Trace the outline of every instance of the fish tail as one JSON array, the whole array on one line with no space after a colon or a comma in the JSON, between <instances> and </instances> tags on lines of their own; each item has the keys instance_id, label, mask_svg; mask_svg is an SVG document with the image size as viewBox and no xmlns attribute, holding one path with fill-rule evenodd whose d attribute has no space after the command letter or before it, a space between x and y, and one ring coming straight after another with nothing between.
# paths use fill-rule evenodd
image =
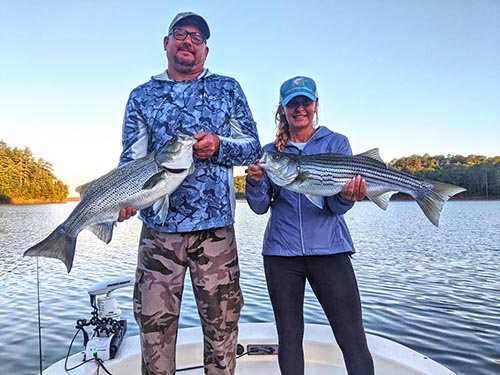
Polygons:
<instances>
[{"instance_id":1,"label":"fish tail","mask_svg":"<svg viewBox=\"0 0 500 375\"><path fill-rule=\"evenodd\" d=\"M453 196L467 190L458 186L435 181L426 181L432 185L432 189L430 189L426 192L416 197L416 201L426 216L434 226L438 227L440 214L445 203Z\"/></svg>"},{"instance_id":2,"label":"fish tail","mask_svg":"<svg viewBox=\"0 0 500 375\"><path fill-rule=\"evenodd\" d=\"M69 235L60 225L46 238L37 244L25 251L23 256L39 256L59 259L66 265L68 273L69 273L72 267L76 245L76 237Z\"/></svg>"}]
</instances>

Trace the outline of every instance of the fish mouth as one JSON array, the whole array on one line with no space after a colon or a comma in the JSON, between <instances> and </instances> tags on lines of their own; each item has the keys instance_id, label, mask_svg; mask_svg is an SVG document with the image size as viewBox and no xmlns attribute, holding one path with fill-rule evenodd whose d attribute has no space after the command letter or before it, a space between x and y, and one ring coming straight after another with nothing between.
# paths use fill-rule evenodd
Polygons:
<instances>
[{"instance_id":1,"label":"fish mouth","mask_svg":"<svg viewBox=\"0 0 500 375\"><path fill-rule=\"evenodd\" d=\"M267 168L269 167L268 162L269 154L265 152L264 152L262 156L255 164L263 168Z\"/></svg>"},{"instance_id":2,"label":"fish mouth","mask_svg":"<svg viewBox=\"0 0 500 375\"><path fill-rule=\"evenodd\" d=\"M197 141L195 138L179 132L176 136L169 140L169 144L165 146L157 157L157 161L159 166L166 170L172 171L173 174L176 170L181 172L191 168L193 164L193 160L192 156L193 152L192 147Z\"/></svg>"},{"instance_id":3,"label":"fish mouth","mask_svg":"<svg viewBox=\"0 0 500 375\"><path fill-rule=\"evenodd\" d=\"M171 173L178 174L182 173L188 169L186 168L172 168L164 167L163 169Z\"/></svg>"},{"instance_id":4,"label":"fish mouth","mask_svg":"<svg viewBox=\"0 0 500 375\"><path fill-rule=\"evenodd\" d=\"M179 132L177 135L182 141L188 143L189 147L191 145L194 145L197 141L196 139L190 136Z\"/></svg>"},{"instance_id":5,"label":"fish mouth","mask_svg":"<svg viewBox=\"0 0 500 375\"><path fill-rule=\"evenodd\" d=\"M284 159L279 153L271 152L264 152L260 160L256 164L266 171L271 180L280 186L286 186L290 184L294 181L298 174L297 168L290 168L289 162L286 157Z\"/></svg>"}]
</instances>

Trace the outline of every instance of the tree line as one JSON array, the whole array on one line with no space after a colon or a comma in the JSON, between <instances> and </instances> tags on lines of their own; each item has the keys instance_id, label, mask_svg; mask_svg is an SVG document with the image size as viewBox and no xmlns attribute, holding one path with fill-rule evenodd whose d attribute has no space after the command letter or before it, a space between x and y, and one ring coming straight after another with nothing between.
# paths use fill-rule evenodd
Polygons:
<instances>
[{"instance_id":1,"label":"tree line","mask_svg":"<svg viewBox=\"0 0 500 375\"><path fill-rule=\"evenodd\" d=\"M422 156L415 155L392 160L390 164L393 168L401 170L422 178L444 182L463 187L468 191L459 194L460 197L500 198L500 156L488 157L476 155L462 156L463 155L432 156L425 154Z\"/></svg>"},{"instance_id":2,"label":"tree line","mask_svg":"<svg viewBox=\"0 0 500 375\"><path fill-rule=\"evenodd\" d=\"M417 177L432 180L443 182L463 187L468 190L456 196L458 198L477 198L500 199L500 156L490 157L475 155L464 156L460 155L444 155L430 156L428 153L423 155L413 155L392 160L389 165L395 169L409 173ZM245 198L245 176L235 176L234 181L237 198ZM397 194L401 197L404 194Z\"/></svg>"},{"instance_id":3,"label":"tree line","mask_svg":"<svg viewBox=\"0 0 500 375\"><path fill-rule=\"evenodd\" d=\"M54 175L52 165L48 162L41 158L36 160L30 149L10 148L4 141L0 140L0 203L21 202L62 202L68 197L69 191L68 185L65 184Z\"/></svg>"}]
</instances>

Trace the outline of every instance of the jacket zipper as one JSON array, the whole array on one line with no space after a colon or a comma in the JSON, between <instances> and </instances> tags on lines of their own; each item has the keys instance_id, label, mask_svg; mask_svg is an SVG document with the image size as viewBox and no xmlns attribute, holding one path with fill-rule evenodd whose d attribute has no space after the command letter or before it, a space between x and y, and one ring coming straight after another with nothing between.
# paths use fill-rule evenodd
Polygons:
<instances>
[{"instance_id":1,"label":"jacket zipper","mask_svg":"<svg viewBox=\"0 0 500 375\"><path fill-rule=\"evenodd\" d=\"M300 233L301 249L302 255L306 255L305 253L304 234L303 224L302 211L302 195L304 194L298 193L298 197L299 223ZM299 155L302 155L302 151L303 150L299 149ZM300 169L300 165L299 163L299 167Z\"/></svg>"}]
</instances>

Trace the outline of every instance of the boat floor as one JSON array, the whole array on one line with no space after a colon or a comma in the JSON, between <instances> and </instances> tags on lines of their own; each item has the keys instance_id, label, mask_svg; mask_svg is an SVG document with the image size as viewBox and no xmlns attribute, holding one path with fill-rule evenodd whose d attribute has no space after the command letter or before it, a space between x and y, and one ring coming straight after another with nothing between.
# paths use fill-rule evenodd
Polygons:
<instances>
[{"instance_id":1,"label":"boat floor","mask_svg":"<svg viewBox=\"0 0 500 375\"><path fill-rule=\"evenodd\" d=\"M455 375L451 371L431 359L395 342L376 336L368 334L367 339L373 357L377 375ZM347 375L343 361L342 355L329 326L313 324L307 324L305 328L304 341L304 349L306 364L306 375ZM198 366L203 363L203 355L201 327L179 329L176 360L179 374L192 375L204 375L203 368L196 368L180 372L179 370ZM138 335L124 340L115 359L104 363L108 371L114 375L135 375L140 374L140 347ZM269 355L244 355L237 360L236 375L275 375L280 374L276 354ZM239 330L239 343L246 349L248 344L277 344L275 325L271 323L241 323ZM44 370L43 375L69 374L74 375L92 375L97 374L96 364L88 363L69 372L64 371L64 359ZM70 357L68 361L68 367L77 366L82 360L82 354L77 354ZM106 373L101 368L99 374Z\"/></svg>"}]
</instances>

